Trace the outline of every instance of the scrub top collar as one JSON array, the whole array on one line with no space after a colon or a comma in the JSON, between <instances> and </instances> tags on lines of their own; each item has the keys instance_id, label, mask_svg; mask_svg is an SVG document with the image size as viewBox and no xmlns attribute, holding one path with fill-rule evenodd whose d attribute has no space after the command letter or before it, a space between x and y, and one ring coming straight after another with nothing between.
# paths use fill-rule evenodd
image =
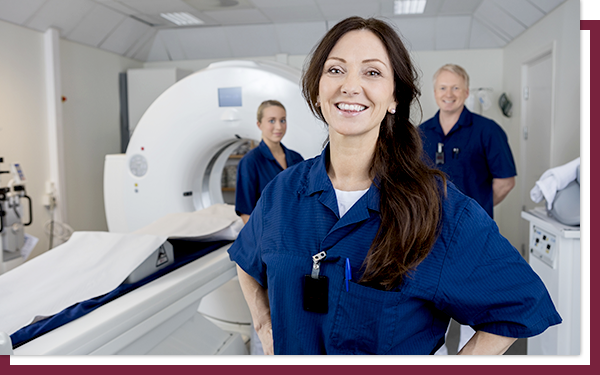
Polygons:
<instances>
[{"instance_id":1,"label":"scrub top collar","mask_svg":"<svg viewBox=\"0 0 600 375\"><path fill-rule=\"evenodd\" d=\"M264 157L275 162L279 165L279 162L276 160L268 146L262 139L258 147L259 150ZM285 155L288 166L291 165L291 161L289 158L290 153L289 153L287 149L283 144L284 143L280 143Z\"/></svg>"},{"instance_id":2,"label":"scrub top collar","mask_svg":"<svg viewBox=\"0 0 600 375\"><path fill-rule=\"evenodd\" d=\"M457 131L459 128L472 126L473 121L472 120L472 113L468 110L466 106L464 106L460 116L457 122L453 127L448 133L449 134L444 135L439 119L440 111L438 110L434 117L435 121L433 121L431 127L438 133L443 136L448 136L453 133Z\"/></svg>"},{"instance_id":3,"label":"scrub top collar","mask_svg":"<svg viewBox=\"0 0 600 375\"><path fill-rule=\"evenodd\" d=\"M330 179L327 173L326 167L329 163L329 143L311 167L307 176L307 180L303 187L300 189L299 194L307 196L311 196L320 193L319 201L335 213L339 217L339 213L336 195ZM343 216L341 221L356 222L370 218L369 210L380 213L380 195L379 190L373 182L366 194L357 201L353 207Z\"/></svg>"}]
</instances>

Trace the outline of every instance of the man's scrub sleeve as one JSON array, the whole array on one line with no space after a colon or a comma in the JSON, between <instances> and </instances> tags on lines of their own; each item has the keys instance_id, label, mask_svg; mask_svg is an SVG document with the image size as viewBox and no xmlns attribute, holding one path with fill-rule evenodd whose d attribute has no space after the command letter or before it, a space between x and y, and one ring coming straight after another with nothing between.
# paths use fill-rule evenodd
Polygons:
<instances>
[{"instance_id":1,"label":"man's scrub sleeve","mask_svg":"<svg viewBox=\"0 0 600 375\"><path fill-rule=\"evenodd\" d=\"M486 155L489 168L493 178L509 178L517 175L514 159L509 145L507 136L503 129L498 125L494 123L494 126L490 126L486 135L485 143Z\"/></svg>"}]
</instances>

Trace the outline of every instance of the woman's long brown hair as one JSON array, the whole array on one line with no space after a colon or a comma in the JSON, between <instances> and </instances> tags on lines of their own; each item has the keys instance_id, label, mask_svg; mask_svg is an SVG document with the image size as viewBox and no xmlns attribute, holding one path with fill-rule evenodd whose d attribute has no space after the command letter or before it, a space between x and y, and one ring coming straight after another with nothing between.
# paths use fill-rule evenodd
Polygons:
<instances>
[{"instance_id":1,"label":"woman's long brown hair","mask_svg":"<svg viewBox=\"0 0 600 375\"><path fill-rule=\"evenodd\" d=\"M317 103L320 79L328 56L339 39L349 31L366 29L374 33L384 43L394 71L395 97L397 103L396 114L387 113L382 121L370 172L380 192L381 225L363 264L365 270L360 282L390 290L399 286L408 272L422 262L429 253L439 233L443 196L445 192L445 178L443 173L429 167L424 161L422 142L417 129L410 121L411 104L420 96L417 71L413 66L410 56L396 31L384 21L371 18L350 17L335 25L314 49L302 76L302 93L312 111L317 117L326 122Z\"/></svg>"}]
</instances>

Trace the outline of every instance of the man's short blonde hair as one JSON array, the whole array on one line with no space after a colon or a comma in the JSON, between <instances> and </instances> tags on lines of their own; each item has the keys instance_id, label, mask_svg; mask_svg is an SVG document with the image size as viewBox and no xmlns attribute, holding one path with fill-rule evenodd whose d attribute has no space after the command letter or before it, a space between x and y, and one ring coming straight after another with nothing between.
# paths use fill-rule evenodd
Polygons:
<instances>
[{"instance_id":1,"label":"man's short blonde hair","mask_svg":"<svg viewBox=\"0 0 600 375\"><path fill-rule=\"evenodd\" d=\"M441 67L437 70L433 76L433 82L435 87L435 82L436 82L439 75L443 71L448 71L457 75L463 78L464 81L467 89L469 89L469 76L466 71L465 69L458 65L454 64L445 64L445 65Z\"/></svg>"}]
</instances>

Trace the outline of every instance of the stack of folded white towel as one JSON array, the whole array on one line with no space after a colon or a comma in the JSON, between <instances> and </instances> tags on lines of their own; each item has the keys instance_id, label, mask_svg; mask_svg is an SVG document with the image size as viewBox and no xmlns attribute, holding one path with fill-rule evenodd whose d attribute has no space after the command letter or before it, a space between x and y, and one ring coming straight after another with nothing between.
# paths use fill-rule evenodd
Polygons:
<instances>
[{"instance_id":1,"label":"stack of folded white towel","mask_svg":"<svg viewBox=\"0 0 600 375\"><path fill-rule=\"evenodd\" d=\"M580 158L558 167L552 168L544 172L533 188L530 192L530 196L533 202L539 203L543 199L547 200L546 201L548 211L552 209L552 205L557 192L563 189L571 182L577 178L578 169L580 165Z\"/></svg>"}]
</instances>

